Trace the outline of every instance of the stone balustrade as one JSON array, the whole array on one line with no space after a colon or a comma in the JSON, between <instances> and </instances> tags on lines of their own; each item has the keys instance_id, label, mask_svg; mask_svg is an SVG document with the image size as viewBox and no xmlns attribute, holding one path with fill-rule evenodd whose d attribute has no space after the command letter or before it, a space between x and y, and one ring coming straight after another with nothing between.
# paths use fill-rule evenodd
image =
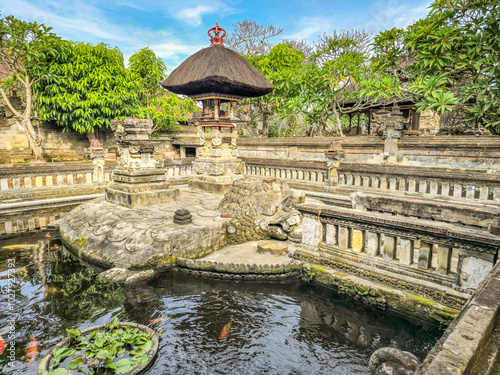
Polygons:
<instances>
[{"instance_id":1,"label":"stone balustrade","mask_svg":"<svg viewBox=\"0 0 500 375\"><path fill-rule=\"evenodd\" d=\"M412 194L425 194L456 199L464 199L500 202L500 172L491 170L479 170L439 168L399 165L378 165L347 163L341 163L338 169L339 179L339 187L343 186L356 188L360 187L372 189L389 190Z\"/></svg>"},{"instance_id":2,"label":"stone balustrade","mask_svg":"<svg viewBox=\"0 0 500 375\"><path fill-rule=\"evenodd\" d=\"M396 216L317 204L302 204L297 207L303 216L302 244L313 252L305 251L304 256L310 256L331 266L408 291L421 294L451 306L458 306L465 301L463 297L471 294L490 271L497 259L500 248L500 238L483 229L466 227L420 219Z\"/></svg>"},{"instance_id":3,"label":"stone balustrade","mask_svg":"<svg viewBox=\"0 0 500 375\"><path fill-rule=\"evenodd\" d=\"M74 185L93 184L93 176L94 168L90 162L74 162L70 163L55 163L19 165L4 165L0 166L0 194L14 190L59 187L65 187ZM111 165L104 171L104 177L105 181L109 181L111 176Z\"/></svg>"},{"instance_id":4,"label":"stone balustrade","mask_svg":"<svg viewBox=\"0 0 500 375\"><path fill-rule=\"evenodd\" d=\"M341 190L345 188L353 191L358 189L390 191L409 194L438 196L461 200L468 200L500 202L500 172L493 170L473 170L461 168L455 169L400 165L367 164L342 162L338 170L338 184L336 188ZM327 185L328 179L328 174L326 162L314 161L298 161L266 159L250 159L245 159L246 173L250 175L266 177L275 177L288 180L291 185L297 187L304 187L304 184L315 184L319 187Z\"/></svg>"},{"instance_id":5,"label":"stone balustrade","mask_svg":"<svg viewBox=\"0 0 500 375\"><path fill-rule=\"evenodd\" d=\"M255 176L270 177L274 177L299 182L320 184L324 184L328 177L328 175L325 162L297 161L285 161L262 159L243 159L246 167L246 174Z\"/></svg>"}]
</instances>

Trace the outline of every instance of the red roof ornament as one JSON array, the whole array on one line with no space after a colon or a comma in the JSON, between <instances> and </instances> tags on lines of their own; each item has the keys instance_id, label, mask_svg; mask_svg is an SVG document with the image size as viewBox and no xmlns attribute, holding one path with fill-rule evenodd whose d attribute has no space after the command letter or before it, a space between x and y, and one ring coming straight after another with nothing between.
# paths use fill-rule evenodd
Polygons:
<instances>
[{"instance_id":1,"label":"red roof ornament","mask_svg":"<svg viewBox=\"0 0 500 375\"><path fill-rule=\"evenodd\" d=\"M223 45L223 39L226 35L226 31L224 29L220 28L219 28L218 21L216 23L216 27L210 28L207 34L210 36L211 46L218 45ZM222 30L223 34L221 36L220 34ZM211 33L212 31L214 34L213 36Z\"/></svg>"}]
</instances>

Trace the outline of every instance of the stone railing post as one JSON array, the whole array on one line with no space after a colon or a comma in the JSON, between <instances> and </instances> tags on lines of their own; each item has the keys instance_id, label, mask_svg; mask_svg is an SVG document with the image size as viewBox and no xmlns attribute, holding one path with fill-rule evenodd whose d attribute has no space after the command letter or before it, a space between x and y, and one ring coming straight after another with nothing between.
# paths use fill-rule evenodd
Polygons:
<instances>
[{"instance_id":1,"label":"stone railing post","mask_svg":"<svg viewBox=\"0 0 500 375\"><path fill-rule=\"evenodd\" d=\"M383 132L382 137L385 141L384 142L384 153L383 160L387 163L393 163L397 162L398 154L398 141L401 137L403 128L403 117L401 112L397 106L394 106L391 112L386 114L382 120L384 123L385 129Z\"/></svg>"}]
</instances>

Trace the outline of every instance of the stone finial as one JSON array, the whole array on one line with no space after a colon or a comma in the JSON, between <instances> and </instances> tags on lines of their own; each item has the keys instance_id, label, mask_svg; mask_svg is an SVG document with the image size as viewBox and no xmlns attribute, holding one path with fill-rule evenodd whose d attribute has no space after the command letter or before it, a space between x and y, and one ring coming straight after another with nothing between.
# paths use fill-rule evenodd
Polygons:
<instances>
[{"instance_id":1,"label":"stone finial","mask_svg":"<svg viewBox=\"0 0 500 375\"><path fill-rule=\"evenodd\" d=\"M176 211L175 210L174 219L174 223L181 225L189 224L192 223L192 216L189 210L185 209L180 209Z\"/></svg>"}]
</instances>

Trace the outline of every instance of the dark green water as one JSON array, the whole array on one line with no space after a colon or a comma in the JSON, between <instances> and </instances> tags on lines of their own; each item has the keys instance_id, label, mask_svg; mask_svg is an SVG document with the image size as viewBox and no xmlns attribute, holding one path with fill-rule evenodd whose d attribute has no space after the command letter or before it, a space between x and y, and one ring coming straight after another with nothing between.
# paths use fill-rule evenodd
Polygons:
<instances>
[{"instance_id":1,"label":"dark green water","mask_svg":"<svg viewBox=\"0 0 500 375\"><path fill-rule=\"evenodd\" d=\"M35 244L41 239L49 242L45 234L0 242L0 285L2 289L0 300L0 333L10 347L9 330L14 317L15 360L10 364L7 349L0 356L0 374L35 374L40 361L56 343L66 335L66 329L87 327L108 322L115 316L124 321L131 321L160 328L163 334L158 357L146 374L369 374L368 361L371 353L380 347L391 346L410 351L422 359L442 334L439 328L369 308L337 295L332 291L296 282L263 284L251 283L239 283L191 277L179 272L168 273L161 279L142 286L123 287L98 277L94 271L82 265L60 246L56 248L41 246L11 248L5 247L16 243ZM25 354L32 334L39 344L39 354L31 363L27 363ZM7 289L10 284L16 290L15 311L9 312ZM8 266L15 262L15 279L9 276ZM150 323L155 319L163 319L157 323Z\"/></svg>"}]
</instances>

